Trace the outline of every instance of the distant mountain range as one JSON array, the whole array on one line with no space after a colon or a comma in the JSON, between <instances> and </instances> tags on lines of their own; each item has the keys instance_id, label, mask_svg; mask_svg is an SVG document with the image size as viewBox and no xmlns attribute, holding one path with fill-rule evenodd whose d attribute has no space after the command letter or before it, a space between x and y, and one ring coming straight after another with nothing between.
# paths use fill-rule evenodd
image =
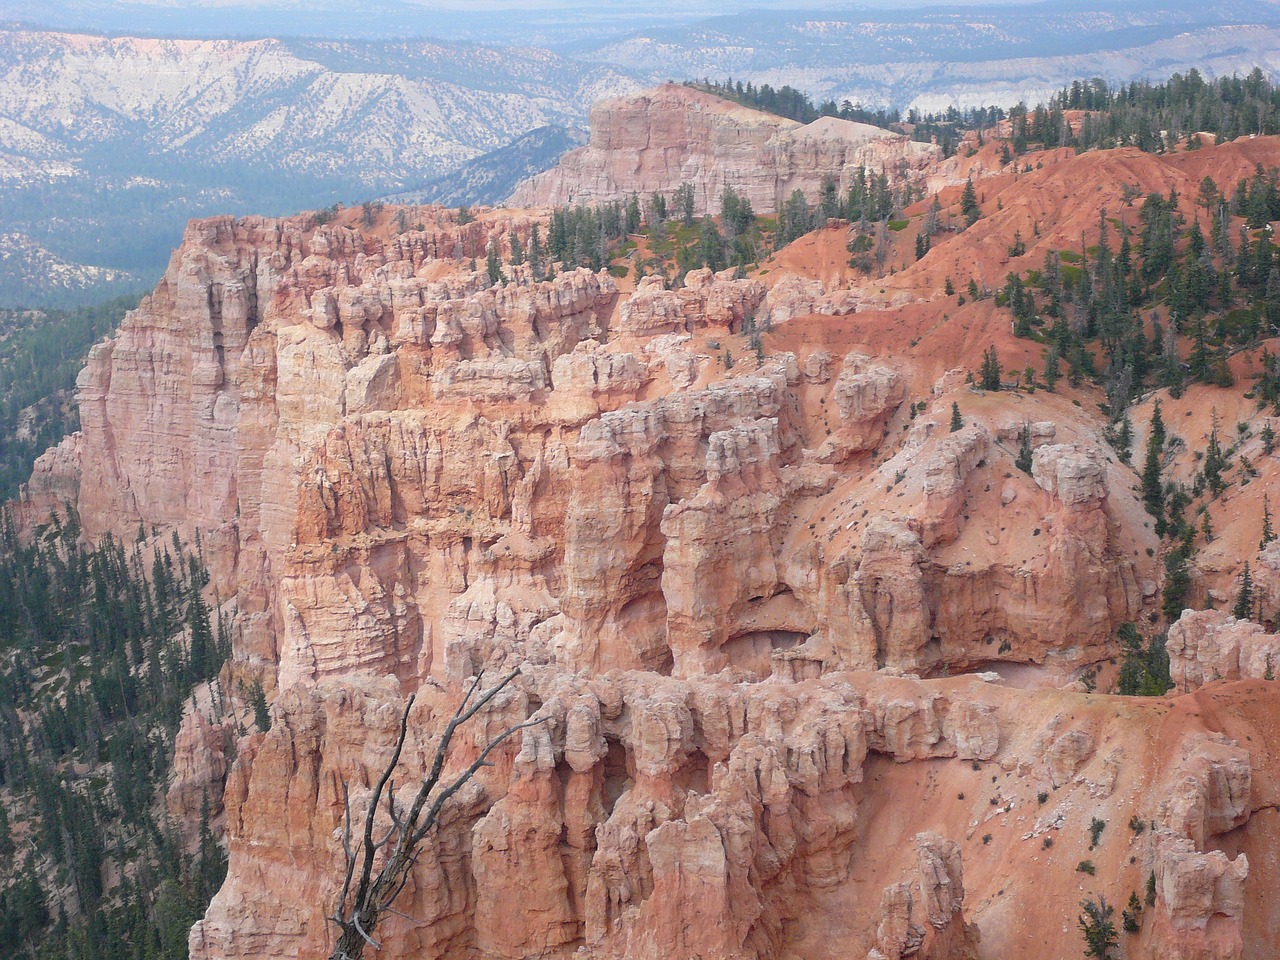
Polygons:
<instances>
[{"instance_id":1,"label":"distant mountain range","mask_svg":"<svg viewBox=\"0 0 1280 960\"><path fill-rule=\"evenodd\" d=\"M584 127L590 103L672 79L725 77L800 88L817 99L925 109L1041 100L1076 78L1157 79L1194 67L1209 75L1280 70L1280 7L1271 2L1132 3L1118 10L1098 2L881 10L758 10L694 20L710 6L657 3L634 15L608 3L528 3L499 15L491 5L440 15L407 0L258 4L51 0L37 10L0 0L0 19L40 16L54 25L196 33L241 32L272 26L283 32L443 32L450 40L183 40L104 36L25 27L0 30L0 228L8 255L0 272L0 307L84 300L154 281L187 218L220 212L274 214L389 195L462 203L485 203L507 193L516 180L549 166L576 141L562 131ZM456 39L488 33L488 46Z\"/></svg>"},{"instance_id":2,"label":"distant mountain range","mask_svg":"<svg viewBox=\"0 0 1280 960\"><path fill-rule=\"evenodd\" d=\"M0 234L13 235L9 247L46 250L70 264L133 273L150 286L190 217L220 212L280 214L417 187L542 127L581 124L590 102L639 88L641 80L611 68L537 49L517 50L429 42L213 41L159 40L11 30L0 32ZM0 270L0 306L45 305L32 291L32 270ZM92 271L85 269L85 297L96 294ZM6 280L19 272L28 278L20 285ZM60 300L67 284L56 284Z\"/></svg>"},{"instance_id":3,"label":"distant mountain range","mask_svg":"<svg viewBox=\"0 0 1280 960\"><path fill-rule=\"evenodd\" d=\"M713 18L691 26L642 31L607 42L570 45L565 54L653 76L733 79L799 87L816 99L848 100L869 107L917 107L923 110L1044 100L1073 80L1101 76L1108 80L1159 79L1194 68L1210 76L1280 68L1280 6L1268 0L1168 4L1142 0L1124 5L1070 2L1001 6L964 6L848 12L757 11Z\"/></svg>"},{"instance_id":4,"label":"distant mountain range","mask_svg":"<svg viewBox=\"0 0 1280 960\"><path fill-rule=\"evenodd\" d=\"M432 180L418 188L400 192L384 198L387 202L406 204L440 204L452 207L464 205L495 205L510 195L518 183L555 165L561 156L586 142L588 136L582 130L560 126L546 126L534 130L503 147L465 163L456 170Z\"/></svg>"}]
</instances>

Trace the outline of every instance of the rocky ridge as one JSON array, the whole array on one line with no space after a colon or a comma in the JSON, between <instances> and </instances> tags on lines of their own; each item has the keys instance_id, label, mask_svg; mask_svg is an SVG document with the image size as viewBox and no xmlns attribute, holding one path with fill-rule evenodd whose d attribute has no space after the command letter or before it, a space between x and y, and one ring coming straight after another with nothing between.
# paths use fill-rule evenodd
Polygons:
<instances>
[{"instance_id":1,"label":"rocky ridge","mask_svg":"<svg viewBox=\"0 0 1280 960\"><path fill-rule=\"evenodd\" d=\"M598 103L591 110L589 143L564 155L559 165L522 183L507 201L509 206L531 208L595 203L636 193L643 197L685 182L693 186L696 213L719 213L720 197L726 187L732 187L760 213L777 212L796 189L815 200L825 178L832 177L844 195L858 166L888 174L894 182L922 180L924 172L942 158L940 149L876 127L825 116L807 125L733 104L711 94L671 83L652 90Z\"/></svg>"}]
</instances>

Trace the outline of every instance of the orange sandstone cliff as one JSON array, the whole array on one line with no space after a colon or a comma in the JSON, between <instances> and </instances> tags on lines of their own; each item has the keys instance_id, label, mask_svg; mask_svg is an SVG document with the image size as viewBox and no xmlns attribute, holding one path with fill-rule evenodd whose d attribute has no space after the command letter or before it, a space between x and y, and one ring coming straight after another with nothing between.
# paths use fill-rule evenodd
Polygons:
<instances>
[{"instance_id":1,"label":"orange sandstone cliff","mask_svg":"<svg viewBox=\"0 0 1280 960\"><path fill-rule=\"evenodd\" d=\"M1231 143L1186 159L1145 157L1050 156L1036 173L985 178L987 220L938 242L925 259L882 278L847 269L842 227L804 237L745 279L694 271L678 290L579 270L492 287L468 262L514 232L526 238L539 214L490 211L463 225L448 210L413 211L424 229L395 233L391 210L365 229L348 213L319 228L308 218L193 221L159 286L92 355L78 385L83 431L40 460L20 508L27 523L66 499L77 504L86 533L132 533L140 523L201 533L220 595L236 608L232 685L262 678L272 697L270 730L242 737L230 759L198 710L183 724L170 807L180 815L208 792L225 818L230 874L190 941L201 960L327 956L340 874L343 784L359 806L388 760L406 697L416 693L399 790L408 791L471 676L521 667L522 675L466 732L450 764L469 763L489 735L532 716L546 721L515 736L450 806L380 937L379 957L520 958L1063 958L1080 956L1080 900L1153 895L1126 955L1225 960L1266 955L1280 920L1276 866L1280 704L1267 679L1276 637L1216 612L1186 614L1169 633L1177 696L1142 700L1088 692L1116 657L1119 625L1159 617L1160 544L1089 391L978 394L963 379L993 342L1011 370L1040 359L1037 346L1011 337L1007 311L942 295L944 276L1002 283L1014 230L1029 240L1028 264L1098 213L1057 199L1062 190L1118 197L1131 178L1179 186L1246 149ZM690 110L648 106L652 130L707 121ZM1229 593L1237 569L1226 559L1197 583ZM566 201L553 179L529 185L521 203ZM745 318L770 316L758 359L742 332ZM592 197L650 187L601 174ZM691 177L682 165L654 173L663 190ZM1024 424L1033 450L1029 474L1015 467ZM941 182L964 180L956 159L928 171ZM1275 477L1274 462L1258 457L1259 489ZM949 429L953 401L965 425Z\"/></svg>"},{"instance_id":2,"label":"orange sandstone cliff","mask_svg":"<svg viewBox=\"0 0 1280 960\"><path fill-rule=\"evenodd\" d=\"M824 179L831 177L843 193L858 166L885 172L896 180L920 181L941 156L940 149L870 125L825 116L806 125L729 102L714 95L671 83L655 89L598 103L591 110L589 143L568 153L556 167L519 184L507 205L526 208L598 203L639 194L642 199L657 191L667 193L684 182L693 188L696 213L719 212L721 191L731 186L760 213L777 212L796 189L815 199Z\"/></svg>"}]
</instances>

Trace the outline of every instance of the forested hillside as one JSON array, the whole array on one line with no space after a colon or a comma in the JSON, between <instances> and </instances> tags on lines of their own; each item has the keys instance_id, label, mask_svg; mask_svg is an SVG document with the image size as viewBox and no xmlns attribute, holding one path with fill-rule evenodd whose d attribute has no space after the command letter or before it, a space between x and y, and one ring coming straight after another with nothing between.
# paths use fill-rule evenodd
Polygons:
<instances>
[{"instance_id":1,"label":"forested hillside","mask_svg":"<svg viewBox=\"0 0 1280 960\"><path fill-rule=\"evenodd\" d=\"M202 593L208 582L200 546L159 538L125 545L107 535L96 547L83 543L75 514L55 520L28 544L20 543L7 513L0 515L0 933L12 956L91 960L144 960L187 957L187 931L222 882L226 862L205 814L194 855L184 850L183 831L164 814L163 794L172 762L175 732L194 688L215 678L230 649L229 621L213 612ZM209 692L217 711L222 695L215 680Z\"/></svg>"},{"instance_id":2,"label":"forested hillside","mask_svg":"<svg viewBox=\"0 0 1280 960\"><path fill-rule=\"evenodd\" d=\"M0 310L0 503L10 499L30 474L33 462L41 453L78 428L78 414L71 400L71 391L90 347L117 327L124 314L138 302L136 296L70 311Z\"/></svg>"},{"instance_id":3,"label":"forested hillside","mask_svg":"<svg viewBox=\"0 0 1280 960\"><path fill-rule=\"evenodd\" d=\"M575 128L560 126L546 126L534 130L504 146L467 162L448 174L433 179L419 187L393 194L385 201L400 204L439 204L447 206L472 205L496 205L509 195L519 182L553 166L564 153L587 142L585 133Z\"/></svg>"}]
</instances>

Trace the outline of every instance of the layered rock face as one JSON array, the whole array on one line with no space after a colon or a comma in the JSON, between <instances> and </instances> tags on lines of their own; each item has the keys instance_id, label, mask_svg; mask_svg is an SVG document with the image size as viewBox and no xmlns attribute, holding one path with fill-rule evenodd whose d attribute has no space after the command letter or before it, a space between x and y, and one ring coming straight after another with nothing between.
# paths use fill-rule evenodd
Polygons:
<instances>
[{"instance_id":1,"label":"layered rock face","mask_svg":"<svg viewBox=\"0 0 1280 960\"><path fill-rule=\"evenodd\" d=\"M389 758L406 697L416 695L397 791L409 792L472 677L522 674L465 732L448 764L461 770L496 732L534 718L447 807L381 937L383 957L724 958L1076 957L1080 899L1156 890L1130 954L1232 960L1265 943L1277 910L1248 896L1251 868L1270 878L1276 760L1262 731L1280 719L1262 681L1219 684L1176 700L1122 701L1084 693L1078 677L1114 656L1116 628L1156 613L1157 542L1132 480L1086 408L1054 394L979 394L951 366L969 364L987 341L981 330L939 362L901 345L910 313L886 310L876 291L692 272L676 290L650 278L626 296L608 275L577 270L490 287L468 260L535 221L495 211L465 225L436 210L435 228L396 235L339 221L223 219L194 223L158 289L92 357L79 383L84 430L41 460L19 511L24 523L70 499L88 533L133 534L139 524L201 533L221 597L236 597L235 649L226 680L262 679L272 698L270 728L234 743L194 709L184 722L169 809L184 817L207 795L231 846L228 881L190 937L194 958L321 958L331 948L345 786L358 812ZM1187 676L1258 677L1254 639L1214 640L1187 620L1169 652ZM775 328L755 350L741 328L767 309ZM1109 825L1092 846L1091 819Z\"/></svg>"},{"instance_id":2,"label":"layered rock face","mask_svg":"<svg viewBox=\"0 0 1280 960\"><path fill-rule=\"evenodd\" d=\"M686 182L693 187L697 213L718 212L722 192L729 186L747 199L757 213L775 213L796 189L815 202L825 178L832 177L844 195L857 168L886 173L893 181L922 179L941 158L940 149L876 127L825 116L807 125L740 106L681 85L668 84L653 90L597 104L590 113L590 143L565 155L558 166L521 184L507 201L508 206L525 208L600 203L636 193L644 197Z\"/></svg>"},{"instance_id":3,"label":"layered rock face","mask_svg":"<svg viewBox=\"0 0 1280 960\"><path fill-rule=\"evenodd\" d=\"M1274 679L1276 670L1280 668L1280 635L1270 634L1258 623L1239 620L1224 611L1212 610L1187 610L1170 628L1167 641L1171 678L1176 686L1182 689L1195 689L1212 680Z\"/></svg>"}]
</instances>

